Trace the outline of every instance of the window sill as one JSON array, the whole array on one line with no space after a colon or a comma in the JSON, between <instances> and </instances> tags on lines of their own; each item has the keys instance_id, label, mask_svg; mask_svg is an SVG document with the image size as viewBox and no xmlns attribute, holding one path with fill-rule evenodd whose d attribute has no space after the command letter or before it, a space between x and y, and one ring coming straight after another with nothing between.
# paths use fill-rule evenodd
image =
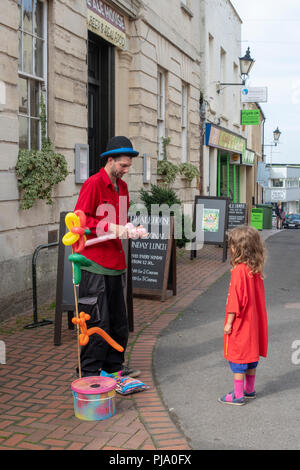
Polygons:
<instances>
[{"instance_id":1,"label":"window sill","mask_svg":"<svg viewBox=\"0 0 300 470\"><path fill-rule=\"evenodd\" d=\"M187 5L182 2L181 3L181 8L184 12L185 13L191 18L194 16L192 12L188 7Z\"/></svg>"}]
</instances>

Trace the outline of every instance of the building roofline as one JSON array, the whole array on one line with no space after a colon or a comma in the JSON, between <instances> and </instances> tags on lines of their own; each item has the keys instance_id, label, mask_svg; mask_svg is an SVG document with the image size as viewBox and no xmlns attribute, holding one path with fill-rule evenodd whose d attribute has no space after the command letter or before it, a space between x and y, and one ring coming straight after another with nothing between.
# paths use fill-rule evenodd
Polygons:
<instances>
[{"instance_id":1,"label":"building roofline","mask_svg":"<svg viewBox=\"0 0 300 470\"><path fill-rule=\"evenodd\" d=\"M270 163L266 164L266 167L282 167L289 168L287 167L296 168L300 168L300 164L283 163Z\"/></svg>"},{"instance_id":2,"label":"building roofline","mask_svg":"<svg viewBox=\"0 0 300 470\"><path fill-rule=\"evenodd\" d=\"M238 18L242 25L243 23L243 22L240 16L230 0L228 0L228 2L231 6L234 12Z\"/></svg>"},{"instance_id":3,"label":"building roofline","mask_svg":"<svg viewBox=\"0 0 300 470\"><path fill-rule=\"evenodd\" d=\"M259 103L255 102L255 103L257 107L260 111L263 117L263 120L266 120L266 117L262 108Z\"/></svg>"}]
</instances>

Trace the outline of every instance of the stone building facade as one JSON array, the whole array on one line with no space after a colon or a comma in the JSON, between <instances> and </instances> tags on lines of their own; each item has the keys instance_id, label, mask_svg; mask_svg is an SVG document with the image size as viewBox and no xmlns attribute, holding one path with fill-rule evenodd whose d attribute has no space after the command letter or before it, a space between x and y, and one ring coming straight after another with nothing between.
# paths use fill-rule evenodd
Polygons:
<instances>
[{"instance_id":1,"label":"stone building facade","mask_svg":"<svg viewBox=\"0 0 300 470\"><path fill-rule=\"evenodd\" d=\"M200 67L200 3L196 0L164 2L153 0L3 0L0 18L0 263L1 280L0 291L1 316L17 313L31 307L31 267L32 255L36 247L57 239L60 213L74 208L81 186L74 174L79 170L80 182L100 169L99 155L112 135L128 135L142 156L134 160L132 170L127 179L131 200L138 201L140 188L157 182L157 160L162 157L161 137L171 138L167 149L168 159L174 163L189 162L199 166L200 135L199 130ZM64 154L68 167L68 177L53 190L54 204L50 205L38 200L30 210L20 210L20 198L15 170L20 148L39 148L41 144L39 109L41 93L46 101L48 134L56 151ZM54 298L57 261L56 247L41 251L38 261L38 284L39 302L46 298ZM197 191L197 179L190 183L178 175L174 186L182 202L192 202ZM152 162L150 178L144 179L144 159ZM75 164L75 149L79 149L78 160Z\"/></svg>"},{"instance_id":2,"label":"stone building facade","mask_svg":"<svg viewBox=\"0 0 300 470\"><path fill-rule=\"evenodd\" d=\"M244 55L246 51L241 51L241 29L242 21L230 0L212 0L208 2L201 2L201 38L200 42L201 56L200 72L201 92L201 127L202 141L200 161L202 183L201 185L202 193L211 196L221 196L228 197L237 203L247 203L250 211L253 202L261 203L261 191L256 184L256 168L258 159L261 159L262 125L264 117L262 112L259 126L241 126L241 109L257 108L257 103L242 105L241 98L242 80L240 76L239 57ZM255 73L255 66L250 74Z\"/></svg>"}]
</instances>

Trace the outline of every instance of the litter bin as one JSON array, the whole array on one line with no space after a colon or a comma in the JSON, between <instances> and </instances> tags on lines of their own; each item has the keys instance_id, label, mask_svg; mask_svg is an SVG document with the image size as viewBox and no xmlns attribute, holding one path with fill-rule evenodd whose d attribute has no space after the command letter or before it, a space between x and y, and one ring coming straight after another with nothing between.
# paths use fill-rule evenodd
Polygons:
<instances>
[{"instance_id":1,"label":"litter bin","mask_svg":"<svg viewBox=\"0 0 300 470\"><path fill-rule=\"evenodd\" d=\"M262 230L263 228L263 218L264 212L262 208L252 208L251 211L251 221L250 225L258 230Z\"/></svg>"},{"instance_id":2,"label":"litter bin","mask_svg":"<svg viewBox=\"0 0 300 470\"><path fill-rule=\"evenodd\" d=\"M272 205L264 204L256 204L256 208L259 209L263 209L263 229L272 229Z\"/></svg>"}]
</instances>

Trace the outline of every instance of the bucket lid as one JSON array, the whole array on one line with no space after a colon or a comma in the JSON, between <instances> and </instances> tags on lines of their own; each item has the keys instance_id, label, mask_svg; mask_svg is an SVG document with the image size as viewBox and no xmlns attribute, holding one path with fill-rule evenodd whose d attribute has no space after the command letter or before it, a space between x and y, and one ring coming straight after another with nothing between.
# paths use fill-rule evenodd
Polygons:
<instances>
[{"instance_id":1,"label":"bucket lid","mask_svg":"<svg viewBox=\"0 0 300 470\"><path fill-rule=\"evenodd\" d=\"M76 392L86 394L99 394L108 392L114 390L116 387L116 380L112 378L99 376L92 376L90 377L86 377L75 380L71 385L71 389Z\"/></svg>"}]
</instances>

